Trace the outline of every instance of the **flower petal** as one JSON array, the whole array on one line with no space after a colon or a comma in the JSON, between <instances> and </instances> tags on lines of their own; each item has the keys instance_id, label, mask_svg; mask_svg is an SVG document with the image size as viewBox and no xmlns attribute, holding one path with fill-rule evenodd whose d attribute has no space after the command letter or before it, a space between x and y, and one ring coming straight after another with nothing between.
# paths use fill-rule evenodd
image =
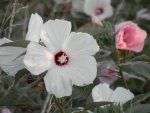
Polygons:
<instances>
[{"instance_id":1,"label":"flower petal","mask_svg":"<svg viewBox=\"0 0 150 113\"><path fill-rule=\"evenodd\" d=\"M20 57L15 60L11 62L10 62L0 65L3 71L7 73L9 75L13 75L11 76L16 75L16 73L20 70L24 68L23 60L24 56L22 56Z\"/></svg>"},{"instance_id":2,"label":"flower petal","mask_svg":"<svg viewBox=\"0 0 150 113\"><path fill-rule=\"evenodd\" d=\"M120 87L119 87L116 89L115 90L112 95L111 97L111 101L114 102L119 103L117 104L121 103L119 104L124 104L125 103L133 98L134 98L134 94L131 92L129 92L131 91L124 88Z\"/></svg>"},{"instance_id":3,"label":"flower petal","mask_svg":"<svg viewBox=\"0 0 150 113\"><path fill-rule=\"evenodd\" d=\"M35 42L39 42L40 38L40 34L41 28L43 24L43 21L41 17L36 13L34 14L32 14L29 22L28 31L26 36L26 40L32 41Z\"/></svg>"},{"instance_id":4,"label":"flower petal","mask_svg":"<svg viewBox=\"0 0 150 113\"><path fill-rule=\"evenodd\" d=\"M1 65L5 65L11 62L13 62L13 60L14 60L23 53L24 53L26 49L24 48L18 47L4 46L5 47L0 47L0 63Z\"/></svg>"},{"instance_id":5,"label":"flower petal","mask_svg":"<svg viewBox=\"0 0 150 113\"><path fill-rule=\"evenodd\" d=\"M55 68L50 69L44 78L46 88L48 93L54 94L56 97L60 98L66 96L70 96L72 92L72 87L71 80L68 79L70 78L66 75L68 74L65 70L61 69L55 67Z\"/></svg>"},{"instance_id":6,"label":"flower petal","mask_svg":"<svg viewBox=\"0 0 150 113\"><path fill-rule=\"evenodd\" d=\"M24 53L26 49L24 48L6 46L4 47L0 47L0 66L4 72L5 72L9 75L14 75L20 70L24 68L23 59L24 56L22 56L20 57L19 56L23 53ZM12 42L12 41L6 38L2 38L4 39L0 39L0 45L7 43ZM17 57L19 57L18 59Z\"/></svg>"},{"instance_id":7,"label":"flower petal","mask_svg":"<svg viewBox=\"0 0 150 113\"><path fill-rule=\"evenodd\" d=\"M47 47L52 53L55 53L61 50L63 44L67 38L69 38L70 33L71 29L71 23L67 21L63 20L59 20L55 19L57 20L50 20L45 23L42 28L41 39L41 40Z\"/></svg>"},{"instance_id":8,"label":"flower petal","mask_svg":"<svg viewBox=\"0 0 150 113\"><path fill-rule=\"evenodd\" d=\"M73 83L74 84L78 86L83 86L88 85L92 83L93 83L93 82L96 77L97 69L96 65L97 66L95 58L91 56L87 57L83 56L79 57L81 56L74 58L70 59L70 64L69 62L68 67L70 67L70 77Z\"/></svg>"},{"instance_id":9,"label":"flower petal","mask_svg":"<svg viewBox=\"0 0 150 113\"><path fill-rule=\"evenodd\" d=\"M92 55L97 54L95 53L99 51L99 47L95 39L90 35L86 33L80 33L80 32L78 33L72 32L70 37L66 42L64 45L63 50L65 51L71 56L87 55Z\"/></svg>"},{"instance_id":10,"label":"flower petal","mask_svg":"<svg viewBox=\"0 0 150 113\"><path fill-rule=\"evenodd\" d=\"M109 88L109 85L105 83L101 84L100 84L94 87L92 91L92 95L94 103L95 102L106 101L110 101L110 98L113 92L113 90Z\"/></svg>"},{"instance_id":11,"label":"flower petal","mask_svg":"<svg viewBox=\"0 0 150 113\"><path fill-rule=\"evenodd\" d=\"M2 45L6 43L12 42L12 41L4 37L5 38L0 39L0 45Z\"/></svg>"},{"instance_id":12,"label":"flower petal","mask_svg":"<svg viewBox=\"0 0 150 113\"><path fill-rule=\"evenodd\" d=\"M24 58L24 61L23 61L25 65L26 68L33 74L37 75L49 69L50 69L53 64L53 56L54 58L53 54L50 53L46 48L42 46L37 43L32 42L28 45L27 50L27 52Z\"/></svg>"}]
</instances>

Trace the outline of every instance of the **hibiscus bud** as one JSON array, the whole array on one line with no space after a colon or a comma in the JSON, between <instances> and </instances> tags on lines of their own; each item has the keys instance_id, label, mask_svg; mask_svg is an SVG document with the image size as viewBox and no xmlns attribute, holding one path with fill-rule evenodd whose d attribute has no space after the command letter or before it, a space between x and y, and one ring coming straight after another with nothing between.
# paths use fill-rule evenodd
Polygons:
<instances>
[{"instance_id":1,"label":"hibiscus bud","mask_svg":"<svg viewBox=\"0 0 150 113\"><path fill-rule=\"evenodd\" d=\"M144 46L144 42L147 36L147 33L143 30L137 26L138 25L130 21L126 21L128 22L119 23L121 24L116 25L115 30L117 34L116 39L116 48L122 50L127 50L135 52L140 52L142 51Z\"/></svg>"}]
</instances>

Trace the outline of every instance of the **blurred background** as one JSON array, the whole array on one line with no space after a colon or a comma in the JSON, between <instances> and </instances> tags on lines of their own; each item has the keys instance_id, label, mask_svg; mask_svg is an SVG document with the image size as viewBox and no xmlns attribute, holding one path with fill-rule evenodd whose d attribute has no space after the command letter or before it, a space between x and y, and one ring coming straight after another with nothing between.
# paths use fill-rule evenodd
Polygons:
<instances>
[{"instance_id":1,"label":"blurred background","mask_svg":"<svg viewBox=\"0 0 150 113\"><path fill-rule=\"evenodd\" d=\"M45 22L46 21L50 19L54 19L59 18L69 20L71 21L73 26L73 30L77 29L88 22L90 22L90 18L83 12L82 5L84 0L0 0L0 38L5 37L10 38L13 40L19 40L24 39L27 30L28 22L32 13L36 13L36 12L41 15ZM137 18L137 12L144 9L148 12L150 16L150 1L148 0L112 0L112 5L114 9L114 14L111 18L107 19L112 23L110 24L117 24L114 22L118 22L127 20L131 20L137 23L142 27L149 32L150 32L150 18L149 16L149 20L147 19L140 18L139 15Z\"/></svg>"}]
</instances>

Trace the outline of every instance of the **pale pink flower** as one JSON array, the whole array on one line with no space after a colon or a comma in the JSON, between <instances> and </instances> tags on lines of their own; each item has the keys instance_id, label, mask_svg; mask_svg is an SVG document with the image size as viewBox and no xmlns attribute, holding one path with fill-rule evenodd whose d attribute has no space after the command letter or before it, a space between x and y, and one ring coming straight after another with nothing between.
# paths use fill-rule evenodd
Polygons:
<instances>
[{"instance_id":1,"label":"pale pink flower","mask_svg":"<svg viewBox=\"0 0 150 113\"><path fill-rule=\"evenodd\" d=\"M144 46L144 42L147 36L147 33L145 31L138 27L138 25L130 21L126 21L128 22L119 23L121 24L116 25L115 30L117 34L116 39L116 48L122 50L127 50L136 52L140 52L142 51Z\"/></svg>"}]
</instances>

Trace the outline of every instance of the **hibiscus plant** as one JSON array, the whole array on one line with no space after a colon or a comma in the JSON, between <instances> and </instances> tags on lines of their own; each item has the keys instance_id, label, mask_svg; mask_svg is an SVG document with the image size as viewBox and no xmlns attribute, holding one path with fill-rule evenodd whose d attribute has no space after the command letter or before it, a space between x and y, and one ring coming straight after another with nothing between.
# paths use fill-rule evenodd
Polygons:
<instances>
[{"instance_id":1,"label":"hibiscus plant","mask_svg":"<svg viewBox=\"0 0 150 113\"><path fill-rule=\"evenodd\" d=\"M2 8L0 11L5 13L0 15L0 38L0 113L150 113L150 52L150 40L149 33L150 13L148 13L150 1L148 0L64 0L43 0L36 1L18 0L1 0L0 5Z\"/></svg>"}]
</instances>

